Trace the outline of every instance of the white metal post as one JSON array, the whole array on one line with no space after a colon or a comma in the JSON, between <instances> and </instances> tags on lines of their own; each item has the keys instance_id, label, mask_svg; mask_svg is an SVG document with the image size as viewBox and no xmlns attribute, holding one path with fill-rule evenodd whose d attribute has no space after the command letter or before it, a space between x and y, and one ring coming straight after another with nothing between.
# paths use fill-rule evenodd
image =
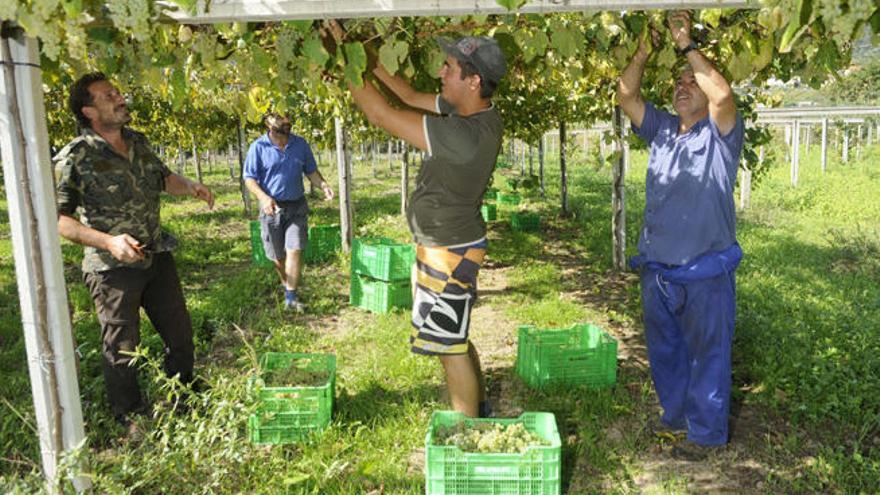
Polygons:
<instances>
[{"instance_id":1,"label":"white metal post","mask_svg":"<svg viewBox=\"0 0 880 495\"><path fill-rule=\"evenodd\" d=\"M798 180L800 136L800 122L796 119L793 123L792 141L791 148L791 182L792 186L797 186Z\"/></svg>"},{"instance_id":2,"label":"white metal post","mask_svg":"<svg viewBox=\"0 0 880 495\"><path fill-rule=\"evenodd\" d=\"M36 40L19 35L11 38L0 38L3 76L0 81L0 142L21 314L44 473L52 493L60 489L58 466L61 455L84 445L85 440L71 325L66 294L54 196L46 117L43 99L41 73ZM77 492L89 489L90 483L86 477L76 477L71 480Z\"/></svg>"},{"instance_id":3,"label":"white metal post","mask_svg":"<svg viewBox=\"0 0 880 495\"><path fill-rule=\"evenodd\" d=\"M825 173L827 165L827 144L828 132L827 134L828 126L828 119L824 118L822 121L822 132L821 155L821 167L822 173Z\"/></svg>"},{"instance_id":4,"label":"white metal post","mask_svg":"<svg viewBox=\"0 0 880 495\"><path fill-rule=\"evenodd\" d=\"M350 160L344 126L341 118L335 117L335 131L340 210L340 221L342 240L342 247L344 252L350 253L353 229L353 217L350 193L351 176L350 176L351 168L349 164Z\"/></svg>"},{"instance_id":5,"label":"white metal post","mask_svg":"<svg viewBox=\"0 0 880 495\"><path fill-rule=\"evenodd\" d=\"M860 123L857 127L856 140L856 161L860 160L861 155L862 143L862 126Z\"/></svg>"},{"instance_id":6,"label":"white metal post","mask_svg":"<svg viewBox=\"0 0 880 495\"><path fill-rule=\"evenodd\" d=\"M849 136L848 129L844 123L842 131L843 133L842 156L842 163L848 163L849 151Z\"/></svg>"},{"instance_id":7,"label":"white metal post","mask_svg":"<svg viewBox=\"0 0 880 495\"><path fill-rule=\"evenodd\" d=\"M620 152L619 157L612 166L612 257L614 269L621 272L626 269L625 253L626 249L626 232L625 185L626 167L629 151L626 139L626 122L620 107L616 105L613 115L613 126L617 146Z\"/></svg>"},{"instance_id":8,"label":"white metal post","mask_svg":"<svg viewBox=\"0 0 880 495\"><path fill-rule=\"evenodd\" d=\"M809 155L810 151L812 130L811 125L806 123L802 125L804 129L804 135L805 143L804 147L806 155Z\"/></svg>"},{"instance_id":9,"label":"white metal post","mask_svg":"<svg viewBox=\"0 0 880 495\"><path fill-rule=\"evenodd\" d=\"M744 158L742 161L742 173L740 183L740 210L746 210L750 204L751 180L751 172Z\"/></svg>"}]
</instances>

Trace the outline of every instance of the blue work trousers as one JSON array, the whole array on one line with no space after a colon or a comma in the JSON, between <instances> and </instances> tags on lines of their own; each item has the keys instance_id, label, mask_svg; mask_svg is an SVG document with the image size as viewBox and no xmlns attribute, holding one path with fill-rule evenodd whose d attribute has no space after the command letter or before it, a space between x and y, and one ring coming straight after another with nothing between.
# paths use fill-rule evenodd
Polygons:
<instances>
[{"instance_id":1,"label":"blue work trousers","mask_svg":"<svg viewBox=\"0 0 880 495\"><path fill-rule=\"evenodd\" d=\"M653 380L663 411L662 421L678 429L686 427L688 440L701 445L722 445L728 442L728 422L731 381L731 347L734 330L735 310L735 276L733 270L713 277L697 280L671 282L658 270L644 265L641 274L643 310L647 345Z\"/></svg>"}]
</instances>

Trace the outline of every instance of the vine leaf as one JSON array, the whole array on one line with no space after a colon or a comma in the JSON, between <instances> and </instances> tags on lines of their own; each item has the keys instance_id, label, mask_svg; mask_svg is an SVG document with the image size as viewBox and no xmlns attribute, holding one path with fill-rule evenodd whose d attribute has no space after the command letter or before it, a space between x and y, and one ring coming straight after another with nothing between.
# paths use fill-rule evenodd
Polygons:
<instances>
[{"instance_id":1,"label":"vine leaf","mask_svg":"<svg viewBox=\"0 0 880 495\"><path fill-rule=\"evenodd\" d=\"M396 74L402 61L405 60L409 50L409 45L404 41L389 40L379 48L379 60L383 67L391 74Z\"/></svg>"},{"instance_id":2,"label":"vine leaf","mask_svg":"<svg viewBox=\"0 0 880 495\"><path fill-rule=\"evenodd\" d=\"M303 42L303 53L307 58L320 67L323 67L330 57L329 53L325 49L321 41L315 37L311 37Z\"/></svg>"},{"instance_id":3,"label":"vine leaf","mask_svg":"<svg viewBox=\"0 0 880 495\"><path fill-rule=\"evenodd\" d=\"M812 0L799 0L797 15L793 16L781 38L779 49L779 53L789 53L794 44L806 30L809 26L810 17L812 12Z\"/></svg>"},{"instance_id":4,"label":"vine leaf","mask_svg":"<svg viewBox=\"0 0 880 495\"><path fill-rule=\"evenodd\" d=\"M367 56L362 42L354 42L344 44L344 51L346 59L346 63L344 71L345 79L350 83L358 87L363 87L363 80L362 75L366 68L367 64Z\"/></svg>"},{"instance_id":5,"label":"vine leaf","mask_svg":"<svg viewBox=\"0 0 880 495\"><path fill-rule=\"evenodd\" d=\"M563 58L568 58L577 54L578 48L578 41L576 36L568 29L563 27L563 28L553 32L551 40L552 45Z\"/></svg>"}]
</instances>

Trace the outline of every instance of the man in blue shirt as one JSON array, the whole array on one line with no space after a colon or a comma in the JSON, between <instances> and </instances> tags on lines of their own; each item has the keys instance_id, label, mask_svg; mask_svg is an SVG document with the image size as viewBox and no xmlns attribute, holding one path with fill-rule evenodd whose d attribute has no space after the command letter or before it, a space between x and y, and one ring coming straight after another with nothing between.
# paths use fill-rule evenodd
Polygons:
<instances>
[{"instance_id":1,"label":"man in blue shirt","mask_svg":"<svg viewBox=\"0 0 880 495\"><path fill-rule=\"evenodd\" d=\"M630 264L641 269L642 297L646 338L653 380L663 412L656 426L667 431L687 431L688 442L674 446L673 456L696 461L728 442L728 420L731 379L731 350L735 313L735 271L742 254L735 237L735 215L733 195L744 134L743 123L735 108L733 91L722 75L702 53L690 37L691 19L686 12L675 12L667 18L673 39L688 64L676 82L673 106L677 115L669 114L644 101L640 93L642 75L652 47L644 39L619 80L617 101L632 122L634 130L650 147L646 187L646 207L638 246L639 254Z\"/></svg>"},{"instance_id":2,"label":"man in blue shirt","mask_svg":"<svg viewBox=\"0 0 880 495\"><path fill-rule=\"evenodd\" d=\"M270 112L264 119L268 132L251 144L246 157L243 176L247 187L259 200L262 239L267 258L273 261L285 291L285 307L300 313L306 308L297 295L301 269L301 253L307 244L307 216L309 211L304 192L302 176L306 176L313 185L322 189L327 200L333 200L333 191L318 171L313 154L307 142L301 137L291 133L291 123L288 117Z\"/></svg>"}]
</instances>

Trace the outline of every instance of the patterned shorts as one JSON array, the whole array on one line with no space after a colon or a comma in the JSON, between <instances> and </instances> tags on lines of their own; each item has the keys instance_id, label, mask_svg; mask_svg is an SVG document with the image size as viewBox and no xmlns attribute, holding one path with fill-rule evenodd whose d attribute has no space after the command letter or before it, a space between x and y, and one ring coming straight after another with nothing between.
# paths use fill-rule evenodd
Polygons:
<instances>
[{"instance_id":1,"label":"patterned shorts","mask_svg":"<svg viewBox=\"0 0 880 495\"><path fill-rule=\"evenodd\" d=\"M477 295L477 277L486 252L487 242L483 240L466 246L453 248L417 246L416 275L412 314L413 331L410 338L413 353L428 355L454 355L467 353L471 310Z\"/></svg>"}]
</instances>

